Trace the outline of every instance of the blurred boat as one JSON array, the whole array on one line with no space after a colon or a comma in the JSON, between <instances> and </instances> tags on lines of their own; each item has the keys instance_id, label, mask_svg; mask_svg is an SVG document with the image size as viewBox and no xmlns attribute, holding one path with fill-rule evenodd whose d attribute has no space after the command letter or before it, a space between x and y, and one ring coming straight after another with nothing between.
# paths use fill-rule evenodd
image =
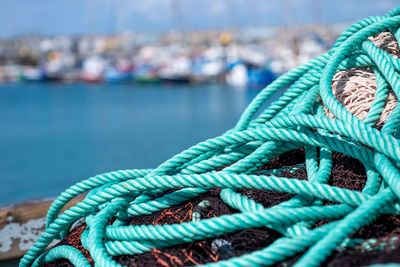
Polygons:
<instances>
[{"instance_id":1,"label":"blurred boat","mask_svg":"<svg viewBox=\"0 0 400 267\"><path fill-rule=\"evenodd\" d=\"M45 73L42 68L36 67L24 67L22 70L22 80L30 82L39 82L44 81L46 76Z\"/></svg>"},{"instance_id":2,"label":"blurred boat","mask_svg":"<svg viewBox=\"0 0 400 267\"><path fill-rule=\"evenodd\" d=\"M21 81L22 77L22 71L20 66L13 64L8 64L3 67L3 77L5 82L17 82Z\"/></svg>"},{"instance_id":3,"label":"blurred boat","mask_svg":"<svg viewBox=\"0 0 400 267\"><path fill-rule=\"evenodd\" d=\"M160 79L155 75L156 76L148 75L150 76L144 75L146 76L134 76L134 81L140 83L147 83L151 84L156 83L160 83Z\"/></svg>"},{"instance_id":4,"label":"blurred boat","mask_svg":"<svg viewBox=\"0 0 400 267\"><path fill-rule=\"evenodd\" d=\"M244 87L247 85L248 81L247 69L245 65L246 64L240 63L242 62L239 62L231 64L230 69L230 70L226 76L226 83L231 86L236 87Z\"/></svg>"},{"instance_id":5,"label":"blurred boat","mask_svg":"<svg viewBox=\"0 0 400 267\"><path fill-rule=\"evenodd\" d=\"M48 82L60 82L64 80L64 72L46 72L45 76L45 80Z\"/></svg>"},{"instance_id":6,"label":"blurred boat","mask_svg":"<svg viewBox=\"0 0 400 267\"><path fill-rule=\"evenodd\" d=\"M134 72L133 77L135 82L142 83L160 83L160 80L157 74L157 70L152 67L151 65L146 64L142 64L138 66Z\"/></svg>"},{"instance_id":7,"label":"blurred boat","mask_svg":"<svg viewBox=\"0 0 400 267\"><path fill-rule=\"evenodd\" d=\"M102 74L89 73L83 72L81 75L82 82L83 81L89 83L98 83L103 81L103 77Z\"/></svg>"},{"instance_id":8,"label":"blurred boat","mask_svg":"<svg viewBox=\"0 0 400 267\"><path fill-rule=\"evenodd\" d=\"M53 51L48 53L46 57L46 61L44 65L44 69L46 74L46 82L61 82L66 80L66 76L70 75L71 72L77 72L73 70L75 63L75 57L70 53L57 51Z\"/></svg>"},{"instance_id":9,"label":"blurred boat","mask_svg":"<svg viewBox=\"0 0 400 267\"><path fill-rule=\"evenodd\" d=\"M247 84L250 87L264 87L269 84L277 78L269 69L262 69L255 67L248 67L247 72L248 79Z\"/></svg>"},{"instance_id":10,"label":"blurred boat","mask_svg":"<svg viewBox=\"0 0 400 267\"><path fill-rule=\"evenodd\" d=\"M160 78L161 82L166 83L180 84L189 83L191 80L191 78L189 74L172 74L168 75L160 76Z\"/></svg>"},{"instance_id":11,"label":"blurred boat","mask_svg":"<svg viewBox=\"0 0 400 267\"><path fill-rule=\"evenodd\" d=\"M232 64L229 72L226 77L226 82L230 85L236 87L263 87L269 84L276 79L276 75L270 70L266 67L261 67L250 64L246 64L242 62L237 62Z\"/></svg>"},{"instance_id":12,"label":"blurred boat","mask_svg":"<svg viewBox=\"0 0 400 267\"><path fill-rule=\"evenodd\" d=\"M158 75L161 81L165 83L189 83L191 79L191 63L190 59L186 56L182 55L178 55L178 56L173 58L167 63L160 68L158 72Z\"/></svg>"},{"instance_id":13,"label":"blurred boat","mask_svg":"<svg viewBox=\"0 0 400 267\"><path fill-rule=\"evenodd\" d=\"M99 56L93 56L84 60L82 66L81 79L86 82L91 83L103 82L103 75L107 66L107 61L103 58Z\"/></svg>"},{"instance_id":14,"label":"blurred boat","mask_svg":"<svg viewBox=\"0 0 400 267\"><path fill-rule=\"evenodd\" d=\"M122 83L131 81L133 77L131 72L125 72L118 69L114 67L109 67L111 68L107 68L104 74L104 80L110 83Z\"/></svg>"},{"instance_id":15,"label":"blurred boat","mask_svg":"<svg viewBox=\"0 0 400 267\"><path fill-rule=\"evenodd\" d=\"M203 54L194 59L192 66L192 82L200 83L211 82L222 82L226 71L226 64L222 52L215 52L216 49L208 49L211 51L207 51Z\"/></svg>"}]
</instances>

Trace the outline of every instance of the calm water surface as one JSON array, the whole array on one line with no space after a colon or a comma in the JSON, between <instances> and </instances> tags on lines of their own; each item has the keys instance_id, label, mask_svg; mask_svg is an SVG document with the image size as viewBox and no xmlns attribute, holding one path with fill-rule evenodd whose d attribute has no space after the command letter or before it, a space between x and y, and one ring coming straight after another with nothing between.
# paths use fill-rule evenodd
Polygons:
<instances>
[{"instance_id":1,"label":"calm water surface","mask_svg":"<svg viewBox=\"0 0 400 267\"><path fill-rule=\"evenodd\" d=\"M176 86L144 86L128 84L124 85L50 84L10 84L0 86L0 171L1 175L0 204L10 203L30 198L55 196L74 183L96 174L119 169L144 168L154 168L172 156L201 141L221 134L233 126L246 106L260 90L239 90L220 85Z\"/></svg>"}]
</instances>

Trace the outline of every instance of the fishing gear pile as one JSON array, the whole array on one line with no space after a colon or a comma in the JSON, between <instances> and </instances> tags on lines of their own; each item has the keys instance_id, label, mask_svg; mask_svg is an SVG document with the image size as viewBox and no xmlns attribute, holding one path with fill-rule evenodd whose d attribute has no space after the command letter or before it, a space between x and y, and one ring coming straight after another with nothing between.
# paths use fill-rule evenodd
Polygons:
<instances>
[{"instance_id":1,"label":"fishing gear pile","mask_svg":"<svg viewBox=\"0 0 400 267\"><path fill-rule=\"evenodd\" d=\"M21 260L20 266L112 266L131 265L180 266L204 264L211 266L259 266L279 264L302 266L328 266L363 265L388 262L400 262L398 251L400 244L400 143L399 136L400 108L397 104L400 96L400 66L398 42L400 38L400 5L384 16L366 18L354 24L339 37L331 50L283 75L260 92L243 113L236 126L222 135L195 145L168 160L155 169L123 170L97 175L71 186L56 199L48 211L46 230ZM59 215L61 209L73 198L88 191L84 200ZM274 102L269 101L274 94L283 91L282 95ZM55 240L62 240L55 245L49 246Z\"/></svg>"}]
</instances>

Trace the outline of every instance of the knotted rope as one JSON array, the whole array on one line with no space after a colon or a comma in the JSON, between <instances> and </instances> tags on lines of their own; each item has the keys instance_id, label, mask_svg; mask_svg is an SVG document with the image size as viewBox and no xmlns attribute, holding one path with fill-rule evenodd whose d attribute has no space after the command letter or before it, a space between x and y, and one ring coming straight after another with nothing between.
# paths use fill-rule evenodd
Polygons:
<instances>
[{"instance_id":1,"label":"knotted rope","mask_svg":"<svg viewBox=\"0 0 400 267\"><path fill-rule=\"evenodd\" d=\"M81 237L82 244L89 252L96 266L119 266L111 256L145 253L150 250L213 237L244 229L263 226L281 232L284 236L263 249L208 265L228 266L239 265L256 266L271 265L304 251L296 266L319 266L353 232L373 222L382 214L395 214L399 213L400 181L400 140L396 138L400 117L400 109L398 104L388 117L380 130L373 127L380 118L391 87L396 98L400 98L400 60L374 45L367 38L388 30L400 41L400 5L386 16L366 18L354 24L340 36L330 51L283 75L261 91L243 113L235 128L218 137L200 143L171 158L155 169L141 170L123 170L97 175L71 186L55 200L48 212L46 230L21 260L20 266L35 266L64 257L79 266L92 266L80 251L70 246L59 246L44 252L52 241L64 236L75 222L83 218L88 225ZM222 188L220 196L225 203L240 212L234 214L173 225L126 225L130 217L150 214L188 201L215 187ZM335 73L357 67L370 67L377 78L377 88L374 101L363 120L358 119L341 104L332 92L332 83ZM332 151L337 151L358 159L365 167L367 174L366 184L361 192L328 185L332 167ZM265 163L285 152L303 147L305 150L308 181L278 177L272 174L257 174L257 170ZM241 188L271 190L296 194L292 199L268 209L235 191ZM60 210L69 200L86 191L90 191L84 200L60 215ZM280 98L264 108L265 104L277 90L286 90ZM340 204L323 205L323 200L335 201ZM330 221L316 228L319 221ZM110 219L115 219L110 226Z\"/></svg>"}]
</instances>

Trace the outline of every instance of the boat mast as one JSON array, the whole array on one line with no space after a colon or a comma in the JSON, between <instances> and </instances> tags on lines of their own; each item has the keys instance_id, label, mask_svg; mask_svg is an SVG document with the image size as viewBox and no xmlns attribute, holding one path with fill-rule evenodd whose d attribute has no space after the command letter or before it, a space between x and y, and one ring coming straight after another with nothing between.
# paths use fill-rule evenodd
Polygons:
<instances>
[{"instance_id":1,"label":"boat mast","mask_svg":"<svg viewBox=\"0 0 400 267\"><path fill-rule=\"evenodd\" d=\"M172 17L174 26L177 31L179 35L179 39L182 44L186 41L184 28L183 27L183 19L181 9L181 4L180 0L170 0L171 5Z\"/></svg>"}]
</instances>

